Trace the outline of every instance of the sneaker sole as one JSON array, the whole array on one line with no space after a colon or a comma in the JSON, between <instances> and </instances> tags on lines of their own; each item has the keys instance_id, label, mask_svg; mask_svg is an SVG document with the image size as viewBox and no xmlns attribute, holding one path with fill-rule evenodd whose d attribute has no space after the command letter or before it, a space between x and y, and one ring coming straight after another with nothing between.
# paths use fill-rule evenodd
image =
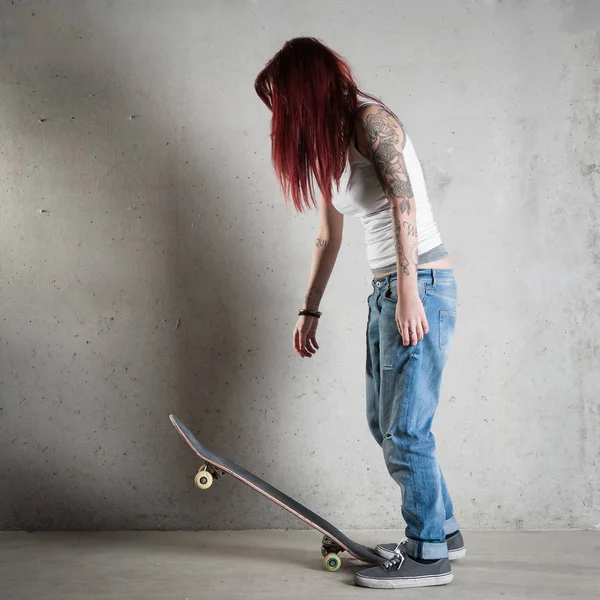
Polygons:
<instances>
[{"instance_id":1,"label":"sneaker sole","mask_svg":"<svg viewBox=\"0 0 600 600\"><path fill-rule=\"evenodd\" d=\"M462 558L467 555L466 554L466 549L464 546L461 548L450 551L449 552L449 560L454 560Z\"/></svg>"},{"instance_id":2,"label":"sneaker sole","mask_svg":"<svg viewBox=\"0 0 600 600\"><path fill-rule=\"evenodd\" d=\"M372 578L362 576L355 574L354 580L355 584L359 586L377 589L391 589L410 588L434 586L449 584L453 579L453 572L434 576L425 576L417 578L386 579Z\"/></svg>"},{"instance_id":3,"label":"sneaker sole","mask_svg":"<svg viewBox=\"0 0 600 600\"><path fill-rule=\"evenodd\" d=\"M462 548L456 549L448 552L448 557L450 561L455 560L462 558L466 555L466 548L463 546ZM388 560L392 558L396 555L395 553L379 546L376 546L376 553L380 556Z\"/></svg>"}]
</instances>

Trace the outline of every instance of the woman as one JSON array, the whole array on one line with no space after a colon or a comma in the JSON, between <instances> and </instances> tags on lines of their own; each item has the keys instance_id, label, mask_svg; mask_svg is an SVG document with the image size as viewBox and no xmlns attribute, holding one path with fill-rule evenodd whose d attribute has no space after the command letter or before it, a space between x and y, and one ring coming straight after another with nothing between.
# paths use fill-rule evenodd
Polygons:
<instances>
[{"instance_id":1,"label":"woman","mask_svg":"<svg viewBox=\"0 0 600 600\"><path fill-rule=\"evenodd\" d=\"M428 200L423 174L413 146L400 120L375 97L360 91L345 60L314 38L298 38L288 41L256 78L255 91L272 112L272 160L286 198L291 198L298 212L319 204L320 220L306 298L294 331L294 349L302 357L311 357L319 348L315 335L321 314L318 309L341 244L344 215L358 216L364 225L368 262L373 274L373 291L368 300L366 385L368 423L373 436L382 448L388 471L403 491L402 514L407 525L402 542L377 545L377 552L387 559L383 564L356 573L355 584L381 589L448 584L453 579L449 559L464 557L465 550L446 485L437 461L431 424L438 403L442 372L456 317L456 286L450 259L442 243ZM315 198L314 182L321 193L318 204Z\"/></svg>"}]
</instances>

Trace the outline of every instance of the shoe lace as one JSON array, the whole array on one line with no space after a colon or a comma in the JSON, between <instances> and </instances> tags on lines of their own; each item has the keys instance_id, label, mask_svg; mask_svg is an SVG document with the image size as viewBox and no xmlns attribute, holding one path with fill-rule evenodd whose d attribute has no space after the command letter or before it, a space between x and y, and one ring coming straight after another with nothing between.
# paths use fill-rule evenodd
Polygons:
<instances>
[{"instance_id":1,"label":"shoe lace","mask_svg":"<svg viewBox=\"0 0 600 600\"><path fill-rule=\"evenodd\" d=\"M408 539L405 535L401 540L396 546L393 551L396 554L401 554L402 552L402 550L400 549L400 545L401 546L408 542Z\"/></svg>"},{"instance_id":2,"label":"shoe lace","mask_svg":"<svg viewBox=\"0 0 600 600\"><path fill-rule=\"evenodd\" d=\"M401 567L405 559L404 554L400 552L390 559L384 562L382 566L386 569L391 570L389 569L395 568L397 571Z\"/></svg>"},{"instance_id":3,"label":"shoe lace","mask_svg":"<svg viewBox=\"0 0 600 600\"><path fill-rule=\"evenodd\" d=\"M387 569L394 568L399 569L402 565L405 559L401 546L402 546L409 540L405 535L401 540L395 547L393 550L395 556L391 558L384 562L382 566Z\"/></svg>"}]
</instances>

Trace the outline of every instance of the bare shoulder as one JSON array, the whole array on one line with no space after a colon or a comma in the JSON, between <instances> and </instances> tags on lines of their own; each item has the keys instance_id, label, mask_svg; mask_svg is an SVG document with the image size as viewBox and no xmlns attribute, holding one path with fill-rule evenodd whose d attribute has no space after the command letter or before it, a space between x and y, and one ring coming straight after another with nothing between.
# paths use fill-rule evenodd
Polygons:
<instances>
[{"instance_id":1,"label":"bare shoulder","mask_svg":"<svg viewBox=\"0 0 600 600\"><path fill-rule=\"evenodd\" d=\"M373 147L377 145L379 141L385 140L387 142L403 148L406 136L404 128L402 124L396 116L383 106L376 104L367 104L357 111L357 117L355 121L355 127L357 146L360 152L369 158Z\"/></svg>"}]
</instances>

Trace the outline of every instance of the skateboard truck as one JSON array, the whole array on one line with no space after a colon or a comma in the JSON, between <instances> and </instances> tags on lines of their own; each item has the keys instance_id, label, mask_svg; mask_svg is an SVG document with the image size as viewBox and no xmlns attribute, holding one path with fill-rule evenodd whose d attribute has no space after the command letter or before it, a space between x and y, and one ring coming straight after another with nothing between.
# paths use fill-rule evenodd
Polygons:
<instances>
[{"instance_id":1,"label":"skateboard truck","mask_svg":"<svg viewBox=\"0 0 600 600\"><path fill-rule=\"evenodd\" d=\"M325 535L324 535L322 539L321 553L324 558L323 565L329 571L335 571L339 569L341 565L341 559L338 555L345 550L335 542Z\"/></svg>"},{"instance_id":2,"label":"skateboard truck","mask_svg":"<svg viewBox=\"0 0 600 600\"><path fill-rule=\"evenodd\" d=\"M220 473L217 470L214 466L207 462L205 462L200 468L198 472L194 478L194 482L196 486L200 489L204 490L210 488L214 480L220 479L224 474L224 472Z\"/></svg>"}]
</instances>

